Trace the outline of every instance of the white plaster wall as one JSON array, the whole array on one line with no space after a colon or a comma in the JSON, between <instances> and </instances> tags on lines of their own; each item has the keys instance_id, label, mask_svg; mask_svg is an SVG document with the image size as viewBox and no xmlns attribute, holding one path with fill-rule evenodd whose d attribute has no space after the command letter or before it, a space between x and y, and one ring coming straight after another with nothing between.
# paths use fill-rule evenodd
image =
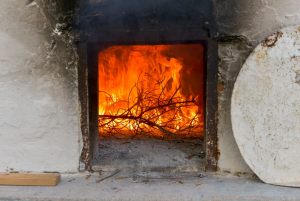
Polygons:
<instances>
[{"instance_id":1,"label":"white plaster wall","mask_svg":"<svg viewBox=\"0 0 300 201\"><path fill-rule=\"evenodd\" d=\"M238 41L221 43L219 52L220 58L220 64L219 69L222 82L220 88L222 89L219 96L219 122L218 131L220 155L219 164L219 169L234 172L251 172L241 156L233 137L230 118L230 99L233 85L240 68L247 57L256 45L266 37L276 31L284 27L292 25L300 24L300 11L299 13L300 4L300 0L236 0L215 0L215 4L218 24L221 35L237 36L241 37L244 42Z\"/></svg>"},{"instance_id":2,"label":"white plaster wall","mask_svg":"<svg viewBox=\"0 0 300 201\"><path fill-rule=\"evenodd\" d=\"M0 3L0 172L7 171L35 171L40 172L45 171L76 172L79 164L80 148L80 133L78 103L76 80L76 71L68 68L63 61L63 55L58 55L55 53L57 49L56 45L50 36L51 30L51 26L37 5L25 6L26 0L11 0L7 1L1 0Z\"/></svg>"}]
</instances>

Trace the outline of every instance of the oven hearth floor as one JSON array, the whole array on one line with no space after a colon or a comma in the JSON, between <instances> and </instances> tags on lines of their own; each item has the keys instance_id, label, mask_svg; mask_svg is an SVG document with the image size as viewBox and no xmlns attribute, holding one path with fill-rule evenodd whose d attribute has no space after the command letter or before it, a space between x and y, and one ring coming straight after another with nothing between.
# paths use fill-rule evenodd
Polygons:
<instances>
[{"instance_id":1,"label":"oven hearth floor","mask_svg":"<svg viewBox=\"0 0 300 201\"><path fill-rule=\"evenodd\" d=\"M261 183L258 179L243 177L239 177L226 174L211 174L205 173L202 178L197 177L191 178L155 179L144 181L140 179L122 176L122 171L114 176L103 180L104 175L86 173L62 175L62 180L57 187L24 187L0 186L0 200L3 201L60 201L135 201L203 201L264 201L268 200L277 201L293 201L300 200L300 189L268 185Z\"/></svg>"},{"instance_id":2,"label":"oven hearth floor","mask_svg":"<svg viewBox=\"0 0 300 201\"><path fill-rule=\"evenodd\" d=\"M186 174L203 172L204 166L204 159L203 144L201 140L178 140L166 141L155 139L111 139L107 140L99 140L99 144L94 163L93 169L97 171L116 171L121 170L128 173L127 174L140 172L142 174L155 173L169 177L170 174Z\"/></svg>"}]
</instances>

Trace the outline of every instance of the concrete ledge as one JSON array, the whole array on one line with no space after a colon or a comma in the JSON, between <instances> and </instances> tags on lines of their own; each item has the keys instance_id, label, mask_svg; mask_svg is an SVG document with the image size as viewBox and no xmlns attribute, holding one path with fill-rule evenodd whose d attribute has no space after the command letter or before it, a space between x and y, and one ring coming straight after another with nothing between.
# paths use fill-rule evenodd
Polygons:
<instances>
[{"instance_id":1,"label":"concrete ledge","mask_svg":"<svg viewBox=\"0 0 300 201\"><path fill-rule=\"evenodd\" d=\"M4 186L0 187L0 200L11 201L15 200L30 201L44 201L48 200L55 201L92 201L96 200L103 201L156 201L160 200L171 201L194 201L205 200L210 201L223 200L233 201L248 200L263 201L270 200L275 201L280 200L284 201L291 200L300 200L300 189L268 185L262 183L256 179L251 178L239 177L224 174L204 175L204 177L198 175L189 177L184 179L180 177L161 177L137 176L129 177L125 176L120 172L112 177L102 180L110 174L92 174L86 173L71 175L63 175L61 183L55 187L12 187Z\"/></svg>"}]
</instances>

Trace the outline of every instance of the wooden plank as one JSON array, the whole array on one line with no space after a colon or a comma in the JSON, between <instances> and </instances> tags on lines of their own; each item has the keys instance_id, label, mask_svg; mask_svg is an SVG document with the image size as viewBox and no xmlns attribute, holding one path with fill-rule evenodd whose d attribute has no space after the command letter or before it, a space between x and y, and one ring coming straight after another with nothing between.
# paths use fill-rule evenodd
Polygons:
<instances>
[{"instance_id":1,"label":"wooden plank","mask_svg":"<svg viewBox=\"0 0 300 201\"><path fill-rule=\"evenodd\" d=\"M0 185L5 185L24 186L55 186L59 183L60 179L60 174L56 173L41 173L37 174L33 173L0 173Z\"/></svg>"}]
</instances>

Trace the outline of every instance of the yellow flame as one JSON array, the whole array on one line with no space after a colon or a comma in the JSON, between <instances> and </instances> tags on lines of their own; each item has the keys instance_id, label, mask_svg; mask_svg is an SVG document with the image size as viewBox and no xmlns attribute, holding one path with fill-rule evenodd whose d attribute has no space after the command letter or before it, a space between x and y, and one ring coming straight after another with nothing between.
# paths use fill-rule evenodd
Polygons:
<instances>
[{"instance_id":1,"label":"yellow flame","mask_svg":"<svg viewBox=\"0 0 300 201\"><path fill-rule=\"evenodd\" d=\"M143 93L150 97L167 97L178 102L182 102L186 101L195 94L189 94L182 89L183 76L184 72L184 55L193 54L194 48L190 48L191 52L183 52L181 57L180 48L184 47L186 51L188 50L188 45L135 45L131 46L112 46L100 52L98 57L99 87L99 115L122 115L131 107L131 115L139 115L148 104L153 106L152 99L147 104L147 100L140 100ZM156 125L163 126L168 122L174 121L167 126L174 132L188 126L198 126L198 130L192 133L189 133L187 137L201 137L203 130L203 101L198 101L198 105L189 105L179 109L180 111L176 110L172 111L172 107L180 106L180 104L173 105L169 107L167 112L160 108L154 109L143 114L142 118L153 120ZM101 120L109 123L99 127L100 135L105 136L107 127L115 126L118 130L118 134L128 138L133 134L124 130L135 130L138 128L147 128L152 127L147 124L138 122L132 119L120 118L112 120ZM202 55L194 59L202 60L198 68L202 71L196 79L203 80L203 47L198 45L197 48L201 50ZM198 100L203 100L203 89L199 94ZM142 102L145 104L142 108L135 105ZM157 132L153 132L152 135L161 135ZM184 78L187 83L189 78ZM193 82L198 81L194 78ZM190 88L185 87L187 91Z\"/></svg>"}]
</instances>

